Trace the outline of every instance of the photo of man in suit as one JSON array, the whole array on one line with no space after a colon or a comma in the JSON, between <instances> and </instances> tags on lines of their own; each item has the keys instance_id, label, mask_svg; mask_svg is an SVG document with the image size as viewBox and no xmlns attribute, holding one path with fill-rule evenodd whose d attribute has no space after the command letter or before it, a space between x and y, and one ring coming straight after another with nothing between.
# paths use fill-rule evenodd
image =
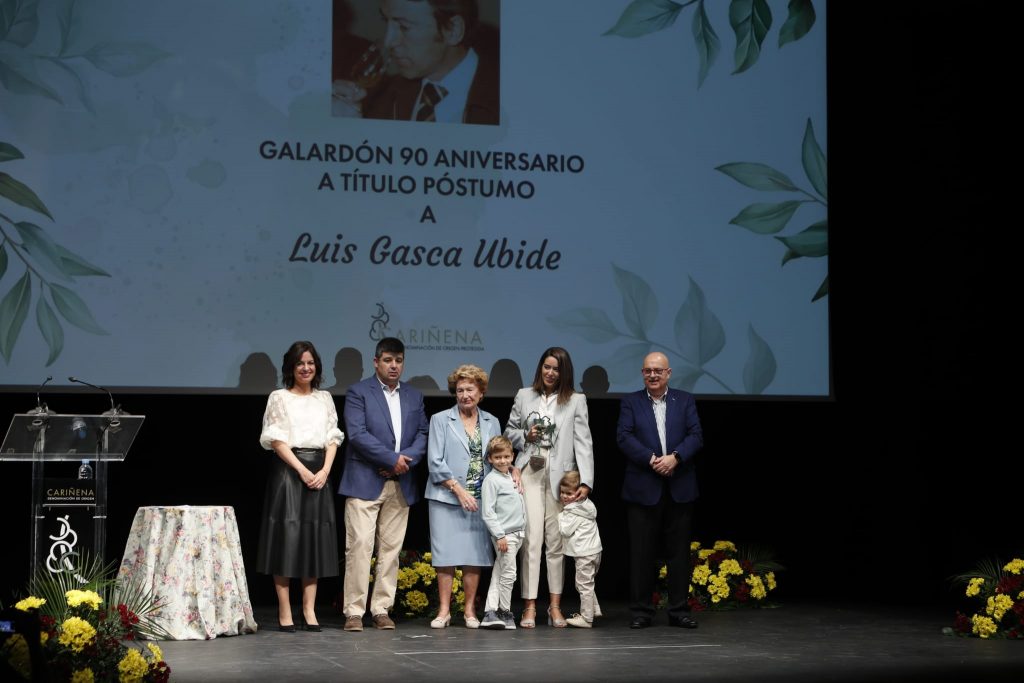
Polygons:
<instances>
[{"instance_id":1,"label":"photo of man in suit","mask_svg":"<svg viewBox=\"0 0 1024 683\"><path fill-rule=\"evenodd\" d=\"M627 459L621 496L626 503L630 553L630 608L632 615L631 628L645 628L651 626L655 608L652 601L657 570L656 560L662 546L667 557L669 594L668 615L670 625L685 628L697 628L697 621L691 616L687 600L691 573L690 546L694 504L698 496L694 457L703 445L702 431L693 396L685 391L669 388L671 369L667 357L659 352L645 356L642 371L645 388L622 397L617 432L618 447Z\"/></svg>"},{"instance_id":2,"label":"photo of man in suit","mask_svg":"<svg viewBox=\"0 0 1024 683\"><path fill-rule=\"evenodd\" d=\"M381 47L373 46L363 37L352 35L336 37L335 54L342 55L350 42L383 58L377 67L365 58L355 58L355 69L335 66L332 87L332 115L395 120L499 125L500 83L496 32L481 25L477 0L379 0L379 12L385 23ZM373 73L387 65L387 74L377 83Z\"/></svg>"},{"instance_id":3,"label":"photo of man in suit","mask_svg":"<svg viewBox=\"0 0 1024 683\"><path fill-rule=\"evenodd\" d=\"M395 625L388 615L395 599L400 552L405 538L409 507L422 498L413 471L426 454L428 425L421 392L399 382L404 366L404 345L400 339L388 337L377 343L373 362L376 374L349 387L344 405L344 417L348 441L339 493L347 497L345 508L346 554L343 593L344 631L360 631L367 606L371 558L377 540L374 590L369 605L374 626L379 629L394 629Z\"/></svg>"}]
</instances>

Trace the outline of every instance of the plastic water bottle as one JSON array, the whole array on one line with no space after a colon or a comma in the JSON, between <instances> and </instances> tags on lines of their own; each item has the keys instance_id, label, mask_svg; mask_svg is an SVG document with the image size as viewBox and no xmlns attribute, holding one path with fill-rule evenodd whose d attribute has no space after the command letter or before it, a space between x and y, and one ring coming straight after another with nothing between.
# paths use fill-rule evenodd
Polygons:
<instances>
[{"instance_id":1,"label":"plastic water bottle","mask_svg":"<svg viewBox=\"0 0 1024 683\"><path fill-rule=\"evenodd\" d=\"M89 461L83 460L78 470L78 479L80 480L93 479L93 469Z\"/></svg>"}]
</instances>

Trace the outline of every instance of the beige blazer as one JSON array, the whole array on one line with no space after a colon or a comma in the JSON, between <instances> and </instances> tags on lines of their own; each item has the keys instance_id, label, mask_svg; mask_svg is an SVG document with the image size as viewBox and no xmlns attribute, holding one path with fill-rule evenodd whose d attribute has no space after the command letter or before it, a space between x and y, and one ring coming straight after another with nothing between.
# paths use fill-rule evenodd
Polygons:
<instances>
[{"instance_id":1,"label":"beige blazer","mask_svg":"<svg viewBox=\"0 0 1024 683\"><path fill-rule=\"evenodd\" d=\"M580 472L581 483L594 490L594 470L593 449L586 398L584 394L576 392L564 405L556 403L553 415L556 430L550 455L549 470L551 490L555 500L559 499L558 484L565 471L576 470ZM527 465L530 456L525 452L527 443L525 439L527 417L533 412L539 412L541 397L532 387L525 387L516 394L510 416L504 434L512 443L518 454L514 465L521 470Z\"/></svg>"}]
</instances>

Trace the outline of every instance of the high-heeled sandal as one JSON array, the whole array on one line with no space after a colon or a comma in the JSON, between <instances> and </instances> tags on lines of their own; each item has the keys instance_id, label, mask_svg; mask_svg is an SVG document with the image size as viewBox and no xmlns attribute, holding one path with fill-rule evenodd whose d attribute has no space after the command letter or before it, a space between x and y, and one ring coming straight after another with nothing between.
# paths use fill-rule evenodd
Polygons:
<instances>
[{"instance_id":1,"label":"high-heeled sandal","mask_svg":"<svg viewBox=\"0 0 1024 683\"><path fill-rule=\"evenodd\" d=\"M556 619L552 616L551 611L552 607L550 605L547 609L548 619L548 625L557 628L564 628L567 626L567 622L564 616ZM560 612L560 606L559 609Z\"/></svg>"},{"instance_id":2,"label":"high-heeled sandal","mask_svg":"<svg viewBox=\"0 0 1024 683\"><path fill-rule=\"evenodd\" d=\"M520 623L520 627L530 629L536 628L536 614L537 612L536 607L524 607ZM526 617L527 613L531 613L532 616Z\"/></svg>"}]
</instances>

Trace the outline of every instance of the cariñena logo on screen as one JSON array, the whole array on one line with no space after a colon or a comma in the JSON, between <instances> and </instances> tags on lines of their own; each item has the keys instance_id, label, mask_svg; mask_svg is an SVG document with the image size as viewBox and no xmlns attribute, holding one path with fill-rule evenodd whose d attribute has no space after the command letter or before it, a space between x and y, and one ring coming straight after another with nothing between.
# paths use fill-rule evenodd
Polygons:
<instances>
[{"instance_id":1,"label":"cari\u00f1ena logo on screen","mask_svg":"<svg viewBox=\"0 0 1024 683\"><path fill-rule=\"evenodd\" d=\"M371 316L371 323L369 333L369 338L373 341L379 341L387 336L388 324L390 316L382 303L376 302L377 312Z\"/></svg>"},{"instance_id":2,"label":"cari\u00f1ena logo on screen","mask_svg":"<svg viewBox=\"0 0 1024 683\"><path fill-rule=\"evenodd\" d=\"M50 535L49 538L54 542L51 546L46 562L47 569L52 573L73 572L75 568L72 558L78 554L73 550L78 540L77 533L72 529L69 519L69 515L55 519L60 523L61 527L58 535Z\"/></svg>"},{"instance_id":3,"label":"cari\u00f1ena logo on screen","mask_svg":"<svg viewBox=\"0 0 1024 683\"><path fill-rule=\"evenodd\" d=\"M484 351L485 347L480 331L473 329L450 328L439 324L431 324L427 326L389 328L390 315L382 303L378 302L376 312L371 317L369 336L371 340L378 341L387 336L392 336L401 340L407 349L437 351Z\"/></svg>"}]
</instances>

